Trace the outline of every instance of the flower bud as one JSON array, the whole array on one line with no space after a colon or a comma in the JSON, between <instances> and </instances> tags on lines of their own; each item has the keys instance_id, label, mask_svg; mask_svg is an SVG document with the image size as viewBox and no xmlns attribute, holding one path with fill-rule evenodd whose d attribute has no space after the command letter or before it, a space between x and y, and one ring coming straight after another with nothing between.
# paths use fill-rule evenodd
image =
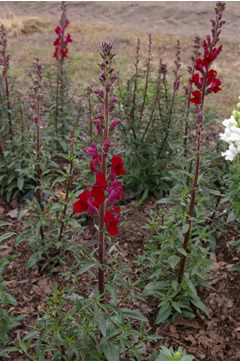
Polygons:
<instances>
[{"instance_id":1,"label":"flower bud","mask_svg":"<svg viewBox=\"0 0 240 361\"><path fill-rule=\"evenodd\" d=\"M98 119L94 119L96 120L93 120L94 125L96 126L97 132L101 137L103 133L102 131L102 128L99 120Z\"/></svg>"},{"instance_id":2,"label":"flower bud","mask_svg":"<svg viewBox=\"0 0 240 361\"><path fill-rule=\"evenodd\" d=\"M114 97L111 97L110 102L110 104L117 103L118 102L118 98L116 96L112 96Z\"/></svg>"},{"instance_id":3,"label":"flower bud","mask_svg":"<svg viewBox=\"0 0 240 361\"><path fill-rule=\"evenodd\" d=\"M94 145L92 146L91 146L87 148L87 152L91 157L96 158L98 156L98 152L95 145Z\"/></svg>"},{"instance_id":4,"label":"flower bud","mask_svg":"<svg viewBox=\"0 0 240 361\"><path fill-rule=\"evenodd\" d=\"M111 143L109 139L107 139L104 141L103 148L104 152L107 153L108 153L111 145Z\"/></svg>"},{"instance_id":5,"label":"flower bud","mask_svg":"<svg viewBox=\"0 0 240 361\"><path fill-rule=\"evenodd\" d=\"M110 91L112 87L112 83L109 81L108 80L105 84L106 90L108 93Z\"/></svg>"},{"instance_id":6,"label":"flower bud","mask_svg":"<svg viewBox=\"0 0 240 361\"><path fill-rule=\"evenodd\" d=\"M101 81L105 81L106 79L106 75L107 75L105 71L103 71L99 76L99 80Z\"/></svg>"},{"instance_id":7,"label":"flower bud","mask_svg":"<svg viewBox=\"0 0 240 361\"><path fill-rule=\"evenodd\" d=\"M102 113L98 113L97 115L97 119L101 122L103 123L104 121L104 115Z\"/></svg>"},{"instance_id":8,"label":"flower bud","mask_svg":"<svg viewBox=\"0 0 240 361\"><path fill-rule=\"evenodd\" d=\"M96 89L95 90L94 88L93 93L103 98L104 97L104 93L103 90L102 90L98 88Z\"/></svg>"},{"instance_id":9,"label":"flower bud","mask_svg":"<svg viewBox=\"0 0 240 361\"><path fill-rule=\"evenodd\" d=\"M38 118L36 114L33 116L33 120L35 123L36 125L38 122Z\"/></svg>"},{"instance_id":10,"label":"flower bud","mask_svg":"<svg viewBox=\"0 0 240 361\"><path fill-rule=\"evenodd\" d=\"M111 126L110 124L109 131L112 132L121 122L122 121L118 118L114 118L112 121Z\"/></svg>"}]
</instances>

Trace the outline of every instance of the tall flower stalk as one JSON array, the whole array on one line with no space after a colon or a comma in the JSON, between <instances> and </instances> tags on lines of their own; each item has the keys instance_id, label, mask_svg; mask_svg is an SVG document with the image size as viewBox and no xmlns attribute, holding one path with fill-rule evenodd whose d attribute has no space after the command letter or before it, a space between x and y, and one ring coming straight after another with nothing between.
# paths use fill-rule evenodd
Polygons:
<instances>
[{"instance_id":1,"label":"tall flower stalk","mask_svg":"<svg viewBox=\"0 0 240 361\"><path fill-rule=\"evenodd\" d=\"M105 235L106 231L113 236L119 233L118 229L120 216L120 208L115 206L114 203L119 200L123 193L123 189L121 186L122 182L115 179L126 172L123 168L123 163L121 157L114 155L111 156L111 168L108 172L108 160L111 144L109 137L120 123L120 119L116 118L111 120L110 113L114 110L115 104L119 101L114 94L114 83L118 77L114 72L113 59L116 55L112 53L112 44L109 42L103 42L101 52L102 61L99 65L101 72L99 76L101 87L93 91L96 95L101 104L101 108L102 112L97 114L97 119L93 120L100 142L99 146L100 154L95 144L87 148L87 152L92 158L90 164L90 168L96 178L95 184L91 185L92 190L85 190L78 196L79 200L73 205L75 214L87 211L88 215L92 215L96 217L98 221L98 258L99 262L98 277L98 288L103 300L104 288L105 281L104 277L105 259L104 261L105 245Z\"/></svg>"},{"instance_id":2,"label":"tall flower stalk","mask_svg":"<svg viewBox=\"0 0 240 361\"><path fill-rule=\"evenodd\" d=\"M187 97L186 112L186 116L184 134L184 156L186 156L187 147L187 139L189 128L189 114L190 106L191 102L190 101L192 90L193 85L190 81L188 85L184 87ZM194 38L193 45L193 55L191 56L192 64L191 66L188 66L188 71L190 74L191 78L192 78L196 70L196 60L201 54L199 50L201 45L200 38L197 34Z\"/></svg>"},{"instance_id":3,"label":"tall flower stalk","mask_svg":"<svg viewBox=\"0 0 240 361\"><path fill-rule=\"evenodd\" d=\"M186 222L188 225L188 229L184 236L184 242L183 247L186 252L188 252L188 244L189 242L192 224L192 219L195 203L196 191L197 191L200 166L200 153L201 137L203 130L203 113L202 113L205 96L211 93L216 93L221 90L220 86L222 82L217 77L217 72L210 68L214 60L215 60L222 50L222 45L216 48L216 45L220 39L221 28L225 22L222 18L222 14L225 8L225 3L217 2L215 10L216 16L215 20L211 19L212 26L212 36L208 35L206 36L206 40L203 41L202 45L204 52L203 58L197 58L195 69L199 72L192 75L189 82L190 84L194 84L197 88L197 90L193 91L190 100L195 106L196 115L195 128L195 137L196 141L195 143L196 157L194 177L189 207ZM178 276L178 283L181 283L183 278L186 259L186 255L182 255L181 258Z\"/></svg>"},{"instance_id":4,"label":"tall flower stalk","mask_svg":"<svg viewBox=\"0 0 240 361\"><path fill-rule=\"evenodd\" d=\"M12 120L11 111L11 104L10 99L9 84L8 77L7 73L9 68L10 56L7 52L7 41L6 32L3 24L0 27L0 65L2 65L3 66L2 75L4 82L6 96L7 110L7 114L9 130L9 134L11 141L13 138Z\"/></svg>"},{"instance_id":5,"label":"tall flower stalk","mask_svg":"<svg viewBox=\"0 0 240 361\"><path fill-rule=\"evenodd\" d=\"M57 64L57 73L56 96L56 101L55 122L55 126L56 134L58 134L58 128L59 106L61 112L63 112L64 98L64 74L63 67L65 58L68 58L68 50L67 46L72 40L70 34L65 35L66 28L69 24L69 21L66 16L67 6L63 0L61 7L62 12L59 24L55 29L57 37L53 44L55 48L54 54L52 56L56 58Z\"/></svg>"},{"instance_id":6,"label":"tall flower stalk","mask_svg":"<svg viewBox=\"0 0 240 361\"><path fill-rule=\"evenodd\" d=\"M33 86L33 101L31 105L33 112L33 120L36 126L36 182L37 188L36 193L36 197L40 207L42 208L41 197L41 188L40 190L41 182L41 178L40 155L40 118L41 102L43 98L42 87L42 66L39 62L39 58L36 58L36 62L34 63ZM40 232L42 240L44 239L43 229L41 225Z\"/></svg>"}]
</instances>

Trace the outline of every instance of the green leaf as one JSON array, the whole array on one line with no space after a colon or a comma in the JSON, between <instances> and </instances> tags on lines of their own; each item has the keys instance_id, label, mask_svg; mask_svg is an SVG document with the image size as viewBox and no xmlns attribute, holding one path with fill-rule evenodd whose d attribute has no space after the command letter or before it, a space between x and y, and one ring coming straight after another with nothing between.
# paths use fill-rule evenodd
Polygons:
<instances>
[{"instance_id":1,"label":"green leaf","mask_svg":"<svg viewBox=\"0 0 240 361\"><path fill-rule=\"evenodd\" d=\"M4 240L9 238L16 234L15 232L10 232L5 234L1 236L0 237L0 242L4 241Z\"/></svg>"},{"instance_id":2,"label":"green leaf","mask_svg":"<svg viewBox=\"0 0 240 361\"><path fill-rule=\"evenodd\" d=\"M111 295L112 300L111 301L111 305L112 303L115 307L117 305L118 295L116 287L113 285L107 285L107 289L108 289Z\"/></svg>"},{"instance_id":3,"label":"green leaf","mask_svg":"<svg viewBox=\"0 0 240 361\"><path fill-rule=\"evenodd\" d=\"M232 270L235 270L240 272L240 264L236 264L238 265L234 265L232 268Z\"/></svg>"},{"instance_id":4,"label":"green leaf","mask_svg":"<svg viewBox=\"0 0 240 361\"><path fill-rule=\"evenodd\" d=\"M77 275L81 274L87 271L96 265L96 264L95 262L91 262L89 263L88 263L81 267L79 271L78 270Z\"/></svg>"},{"instance_id":5,"label":"green leaf","mask_svg":"<svg viewBox=\"0 0 240 361\"><path fill-rule=\"evenodd\" d=\"M176 202L176 200L171 198L163 198L161 199L155 203L162 204L175 204Z\"/></svg>"},{"instance_id":6,"label":"green leaf","mask_svg":"<svg viewBox=\"0 0 240 361\"><path fill-rule=\"evenodd\" d=\"M10 304L16 306L17 304L17 302L15 298L8 293L6 292L5 291L2 295L1 303L2 302L4 304Z\"/></svg>"},{"instance_id":7,"label":"green leaf","mask_svg":"<svg viewBox=\"0 0 240 361\"><path fill-rule=\"evenodd\" d=\"M9 222L0 222L0 227L3 227L8 225L10 226L13 224Z\"/></svg>"},{"instance_id":8,"label":"green leaf","mask_svg":"<svg viewBox=\"0 0 240 361\"><path fill-rule=\"evenodd\" d=\"M171 268L174 269L179 262L180 261L180 257L175 255L172 256L171 256L168 258L168 262Z\"/></svg>"},{"instance_id":9,"label":"green leaf","mask_svg":"<svg viewBox=\"0 0 240 361\"><path fill-rule=\"evenodd\" d=\"M170 304L166 304L164 305L163 305L160 309L156 319L156 323L158 324L168 319L171 314L172 310L172 306Z\"/></svg>"},{"instance_id":10,"label":"green leaf","mask_svg":"<svg viewBox=\"0 0 240 361\"><path fill-rule=\"evenodd\" d=\"M204 303L197 297L198 298L191 299L191 303L196 307L203 311L208 317L210 317L208 311L208 310Z\"/></svg>"},{"instance_id":11,"label":"green leaf","mask_svg":"<svg viewBox=\"0 0 240 361\"><path fill-rule=\"evenodd\" d=\"M231 211L228 215L227 222L228 223L232 222L236 219L237 215L233 210L232 213Z\"/></svg>"},{"instance_id":12,"label":"green leaf","mask_svg":"<svg viewBox=\"0 0 240 361\"><path fill-rule=\"evenodd\" d=\"M109 342L104 343L101 347L102 350L104 354L108 361L119 361L120 357L119 352L119 350L117 346L111 342L107 341Z\"/></svg>"},{"instance_id":13,"label":"green leaf","mask_svg":"<svg viewBox=\"0 0 240 361\"><path fill-rule=\"evenodd\" d=\"M28 260L27 264L26 265L26 270L30 269L33 265L37 263L42 257L42 252L40 251L36 251L38 252L34 252Z\"/></svg>"},{"instance_id":14,"label":"green leaf","mask_svg":"<svg viewBox=\"0 0 240 361\"><path fill-rule=\"evenodd\" d=\"M190 355L186 355L182 356L182 357L180 361L190 361L194 360L195 357Z\"/></svg>"},{"instance_id":15,"label":"green leaf","mask_svg":"<svg viewBox=\"0 0 240 361\"><path fill-rule=\"evenodd\" d=\"M20 177L19 177L17 181L17 185L20 191L21 189L22 191L24 184L24 178Z\"/></svg>"},{"instance_id":16,"label":"green leaf","mask_svg":"<svg viewBox=\"0 0 240 361\"><path fill-rule=\"evenodd\" d=\"M147 197L149 192L149 190L147 187L144 191L143 195L139 202L138 202L137 206L138 208Z\"/></svg>"},{"instance_id":17,"label":"green leaf","mask_svg":"<svg viewBox=\"0 0 240 361\"><path fill-rule=\"evenodd\" d=\"M189 228L189 224L185 224L182 228L182 233L185 234L188 230Z\"/></svg>"},{"instance_id":18,"label":"green leaf","mask_svg":"<svg viewBox=\"0 0 240 361\"><path fill-rule=\"evenodd\" d=\"M145 287L143 292L144 294L144 296L154 296L161 291L164 292L165 289L167 285L167 282L163 281L154 281L152 282L151 282Z\"/></svg>"},{"instance_id":19,"label":"green leaf","mask_svg":"<svg viewBox=\"0 0 240 361\"><path fill-rule=\"evenodd\" d=\"M104 316L104 313L102 312L98 312L96 316L96 319L95 320L103 336L106 336L107 330L107 325L106 320Z\"/></svg>"},{"instance_id":20,"label":"green leaf","mask_svg":"<svg viewBox=\"0 0 240 361\"><path fill-rule=\"evenodd\" d=\"M129 317L137 320L143 321L147 321L149 320L145 317L139 312L138 311L130 310L124 308L120 308L119 311L121 311L125 317Z\"/></svg>"}]
</instances>

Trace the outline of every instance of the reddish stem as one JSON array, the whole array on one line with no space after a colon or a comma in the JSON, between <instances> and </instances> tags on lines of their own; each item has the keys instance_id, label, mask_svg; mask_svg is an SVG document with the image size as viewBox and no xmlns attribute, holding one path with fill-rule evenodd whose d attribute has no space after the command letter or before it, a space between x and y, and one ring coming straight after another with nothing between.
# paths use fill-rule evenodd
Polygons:
<instances>
[{"instance_id":1,"label":"reddish stem","mask_svg":"<svg viewBox=\"0 0 240 361\"><path fill-rule=\"evenodd\" d=\"M101 266L99 268L98 279L98 283L99 291L103 296L104 290L104 242L105 238L104 227L104 221L103 221L105 213L106 208L106 204L105 202L100 206L99 223L98 237L99 241L99 262ZM108 111L109 104L108 93L105 89L105 108L104 112L105 120L105 125L103 137L103 144L108 137L109 119L109 109ZM107 155L104 150L104 147L102 147L102 173L104 174L105 180L107 177Z\"/></svg>"}]
</instances>

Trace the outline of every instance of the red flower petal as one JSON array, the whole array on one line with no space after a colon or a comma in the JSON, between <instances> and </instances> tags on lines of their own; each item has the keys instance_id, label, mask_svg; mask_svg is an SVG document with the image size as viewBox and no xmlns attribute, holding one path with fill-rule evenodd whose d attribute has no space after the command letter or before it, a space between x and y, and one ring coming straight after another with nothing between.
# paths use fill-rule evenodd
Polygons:
<instances>
[{"instance_id":1,"label":"red flower petal","mask_svg":"<svg viewBox=\"0 0 240 361\"><path fill-rule=\"evenodd\" d=\"M73 204L74 212L75 213L80 213L88 210L87 197L88 196L90 192L89 190L86 190L77 197L80 199Z\"/></svg>"}]
</instances>

